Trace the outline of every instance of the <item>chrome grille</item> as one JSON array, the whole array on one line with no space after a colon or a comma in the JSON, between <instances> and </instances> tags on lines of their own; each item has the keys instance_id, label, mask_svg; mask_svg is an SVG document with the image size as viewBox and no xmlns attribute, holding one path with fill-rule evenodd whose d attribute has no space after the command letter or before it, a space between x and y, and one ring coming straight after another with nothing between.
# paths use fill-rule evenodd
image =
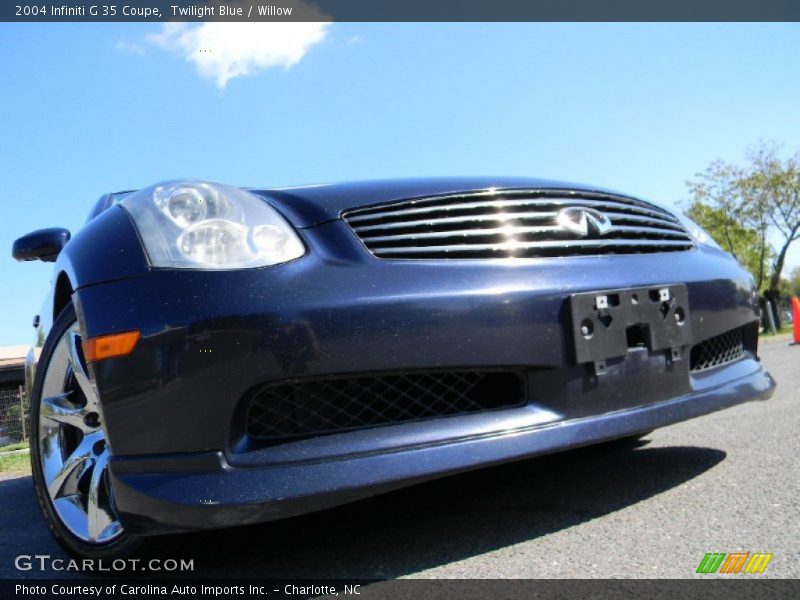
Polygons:
<instances>
[{"instance_id":1,"label":"chrome grille","mask_svg":"<svg viewBox=\"0 0 800 600\"><path fill-rule=\"evenodd\" d=\"M372 254L380 258L430 259L445 258L501 258L641 253L690 250L694 247L691 238L679 221L668 212L648 203L615 195L557 190L500 190L406 200L384 205L353 209L343 214L344 219ZM558 223L559 213L571 207L594 210L610 222L608 230L602 233L593 228L584 235L570 231Z\"/></svg>"}]
</instances>

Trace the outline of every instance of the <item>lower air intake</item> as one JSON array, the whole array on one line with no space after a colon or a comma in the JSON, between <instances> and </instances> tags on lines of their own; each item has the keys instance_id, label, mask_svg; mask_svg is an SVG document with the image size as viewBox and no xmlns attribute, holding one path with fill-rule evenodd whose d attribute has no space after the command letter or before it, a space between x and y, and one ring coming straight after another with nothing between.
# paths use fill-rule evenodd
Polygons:
<instances>
[{"instance_id":1,"label":"lower air intake","mask_svg":"<svg viewBox=\"0 0 800 600\"><path fill-rule=\"evenodd\" d=\"M737 328L697 344L692 348L690 358L690 368L692 372L701 372L736 361L744 357L745 353L743 328Z\"/></svg>"},{"instance_id":2,"label":"lower air intake","mask_svg":"<svg viewBox=\"0 0 800 600\"><path fill-rule=\"evenodd\" d=\"M349 430L521 406L525 401L523 380L519 374L512 372L449 371L445 372L415 372L385 375L363 375L331 379L305 380L268 384L256 391L249 405L246 418L246 429L249 437L265 440L336 433Z\"/></svg>"}]
</instances>

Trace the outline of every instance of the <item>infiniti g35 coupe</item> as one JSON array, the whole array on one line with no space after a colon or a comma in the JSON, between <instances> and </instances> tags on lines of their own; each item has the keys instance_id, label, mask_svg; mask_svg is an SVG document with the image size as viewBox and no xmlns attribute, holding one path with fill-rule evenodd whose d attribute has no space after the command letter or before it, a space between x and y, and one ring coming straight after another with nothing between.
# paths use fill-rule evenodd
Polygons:
<instances>
[{"instance_id":1,"label":"infiniti g35 coupe","mask_svg":"<svg viewBox=\"0 0 800 600\"><path fill-rule=\"evenodd\" d=\"M245 189L201 181L171 181L137 191L103 195L76 236L63 229L38 230L14 242L14 258L55 262L52 289L35 323L44 348L28 357L33 477L44 517L58 541L74 554L93 557L124 556L156 534L256 523L310 512L449 474L607 440L633 438L655 428L773 394L774 382L757 360L758 305L752 277L689 218L654 203L594 187L525 178L440 178L363 182L276 189Z\"/></svg>"}]
</instances>

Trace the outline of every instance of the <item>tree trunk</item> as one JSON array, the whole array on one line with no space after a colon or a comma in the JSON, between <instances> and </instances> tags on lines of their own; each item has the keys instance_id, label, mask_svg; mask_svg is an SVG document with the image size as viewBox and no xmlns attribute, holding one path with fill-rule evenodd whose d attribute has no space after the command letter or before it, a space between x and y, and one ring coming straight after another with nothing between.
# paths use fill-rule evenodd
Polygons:
<instances>
[{"instance_id":1,"label":"tree trunk","mask_svg":"<svg viewBox=\"0 0 800 600\"><path fill-rule=\"evenodd\" d=\"M783 324L780 308L780 287L781 277L784 266L787 253L793 239L790 237L781 248L778 254L770 280L768 298L772 301L774 310L776 325L780 330Z\"/></svg>"},{"instance_id":2,"label":"tree trunk","mask_svg":"<svg viewBox=\"0 0 800 600\"><path fill-rule=\"evenodd\" d=\"M777 257L772 275L771 275L769 288L776 293L779 293L781 277L787 253L792 240L788 240L782 247Z\"/></svg>"},{"instance_id":3,"label":"tree trunk","mask_svg":"<svg viewBox=\"0 0 800 600\"><path fill-rule=\"evenodd\" d=\"M758 272L756 285L757 291L761 291L764 281L764 264L766 252L766 246L762 241L762 245L760 251Z\"/></svg>"}]
</instances>

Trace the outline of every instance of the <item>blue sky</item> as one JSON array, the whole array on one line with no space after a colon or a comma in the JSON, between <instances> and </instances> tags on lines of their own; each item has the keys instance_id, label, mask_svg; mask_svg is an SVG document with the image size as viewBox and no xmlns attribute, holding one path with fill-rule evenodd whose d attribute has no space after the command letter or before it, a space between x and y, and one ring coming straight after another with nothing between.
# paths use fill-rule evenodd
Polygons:
<instances>
[{"instance_id":1,"label":"blue sky","mask_svg":"<svg viewBox=\"0 0 800 600\"><path fill-rule=\"evenodd\" d=\"M248 38L190 26L169 30L155 24L5 24L0 24L0 162L2 217L0 275L5 291L0 297L0 345L31 342L31 317L38 312L51 275L51 265L14 262L10 257L12 239L30 230L55 225L77 230L99 194L179 177L197 177L244 185L263 186L394 176L477 174L531 175L593 183L672 203L686 197L685 181L715 158L741 162L747 147L762 139L775 140L789 152L800 151L800 26L794 24L341 24ZM790 266L800 264L800 249L794 249Z\"/></svg>"}]
</instances>

